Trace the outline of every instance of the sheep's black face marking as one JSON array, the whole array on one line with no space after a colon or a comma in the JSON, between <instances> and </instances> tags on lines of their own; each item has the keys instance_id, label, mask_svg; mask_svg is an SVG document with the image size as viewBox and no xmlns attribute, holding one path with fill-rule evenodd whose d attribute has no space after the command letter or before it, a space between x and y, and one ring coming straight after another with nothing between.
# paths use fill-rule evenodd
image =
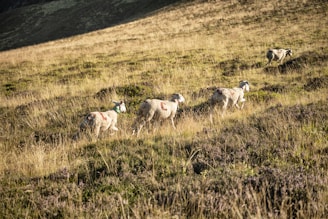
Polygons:
<instances>
[{"instance_id":1,"label":"sheep's black face marking","mask_svg":"<svg viewBox=\"0 0 328 219\"><path fill-rule=\"evenodd\" d=\"M291 49L287 49L287 54L286 55L292 56L292 50Z\"/></svg>"},{"instance_id":2,"label":"sheep's black face marking","mask_svg":"<svg viewBox=\"0 0 328 219\"><path fill-rule=\"evenodd\" d=\"M112 101L116 104L115 105L113 109L115 112L119 113L123 112L122 113L126 112L126 107L124 101L119 101L121 102Z\"/></svg>"},{"instance_id":3,"label":"sheep's black face marking","mask_svg":"<svg viewBox=\"0 0 328 219\"><path fill-rule=\"evenodd\" d=\"M183 103L185 100L185 98L180 94L173 94L171 98L172 102L173 100L177 100L179 103Z\"/></svg>"},{"instance_id":4,"label":"sheep's black face marking","mask_svg":"<svg viewBox=\"0 0 328 219\"><path fill-rule=\"evenodd\" d=\"M217 93L221 95L222 95L222 88L221 90L220 88L216 90Z\"/></svg>"}]
</instances>

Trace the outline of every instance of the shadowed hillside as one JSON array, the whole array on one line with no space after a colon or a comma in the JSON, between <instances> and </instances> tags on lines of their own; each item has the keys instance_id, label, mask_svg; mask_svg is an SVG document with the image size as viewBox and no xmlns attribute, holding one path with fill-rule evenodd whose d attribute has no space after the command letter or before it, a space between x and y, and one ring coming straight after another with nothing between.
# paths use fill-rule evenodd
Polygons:
<instances>
[{"instance_id":1,"label":"shadowed hillside","mask_svg":"<svg viewBox=\"0 0 328 219\"><path fill-rule=\"evenodd\" d=\"M116 1L110 1L98 0L90 1L86 0L82 1L72 0L61 0L57 1L51 1L44 3L46 1L40 1L41 3L37 4L33 1L29 2L20 2L8 4L7 8L14 7L0 14L0 51L36 44L67 37L101 29L126 22L138 18L142 17L151 12L160 8L178 1L179 0L163 0L159 1L149 0L134 0L128 1L124 0Z\"/></svg>"},{"instance_id":2,"label":"shadowed hillside","mask_svg":"<svg viewBox=\"0 0 328 219\"><path fill-rule=\"evenodd\" d=\"M0 0L0 13L11 10L26 6L30 5L37 4L54 1L55 0Z\"/></svg>"}]
</instances>

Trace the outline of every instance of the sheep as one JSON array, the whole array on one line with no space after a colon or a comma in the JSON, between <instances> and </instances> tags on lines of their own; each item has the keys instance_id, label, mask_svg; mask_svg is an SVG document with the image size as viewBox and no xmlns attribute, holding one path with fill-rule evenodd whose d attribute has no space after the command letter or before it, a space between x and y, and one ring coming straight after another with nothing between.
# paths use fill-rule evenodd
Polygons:
<instances>
[{"instance_id":1,"label":"sheep","mask_svg":"<svg viewBox=\"0 0 328 219\"><path fill-rule=\"evenodd\" d=\"M173 94L170 100L148 99L141 103L140 107L137 113L137 117L133 125L133 136L137 131L137 136L138 136L142 128L147 122L149 123L154 117L159 120L170 119L172 125L175 130L177 128L176 127L173 120L177 112L178 106L178 104L184 102L185 98L180 94Z\"/></svg>"},{"instance_id":2,"label":"sheep","mask_svg":"<svg viewBox=\"0 0 328 219\"><path fill-rule=\"evenodd\" d=\"M85 129L90 128L93 130L96 137L97 138L99 137L100 131L104 132L105 131L109 128L114 131L118 131L118 129L116 126L117 122L118 114L122 112L122 113L126 112L126 107L124 101L119 101L121 102L112 101L115 105L112 109L105 112L99 112L97 111L88 113L80 125L80 131L84 131Z\"/></svg>"},{"instance_id":3,"label":"sheep","mask_svg":"<svg viewBox=\"0 0 328 219\"><path fill-rule=\"evenodd\" d=\"M282 63L282 62L287 55L292 56L292 50L290 49L269 49L267 52L266 56L268 60L268 63L265 65L271 65L272 60L273 61L277 61L279 64Z\"/></svg>"},{"instance_id":4,"label":"sheep","mask_svg":"<svg viewBox=\"0 0 328 219\"><path fill-rule=\"evenodd\" d=\"M217 88L214 92L210 99L210 103L213 107L211 108L214 109L215 104L219 103L223 103L223 105L222 110L223 108L222 117L226 110L230 99L232 102L232 106L237 108L239 109L243 109L245 101L244 94L245 91L249 92L249 82L245 80L239 82L239 87L231 88ZM237 102L241 102L242 104L240 107ZM212 121L212 111L210 117L211 119L211 123Z\"/></svg>"}]
</instances>

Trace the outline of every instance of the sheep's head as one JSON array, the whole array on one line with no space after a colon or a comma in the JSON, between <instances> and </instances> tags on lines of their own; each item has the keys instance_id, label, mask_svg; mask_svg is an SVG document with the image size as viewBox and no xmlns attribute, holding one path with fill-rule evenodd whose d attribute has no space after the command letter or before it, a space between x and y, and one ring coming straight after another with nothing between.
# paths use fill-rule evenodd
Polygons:
<instances>
[{"instance_id":1,"label":"sheep's head","mask_svg":"<svg viewBox=\"0 0 328 219\"><path fill-rule=\"evenodd\" d=\"M180 104L181 103L185 102L185 98L180 94L176 93L178 94L173 94L171 100L173 101L177 100Z\"/></svg>"},{"instance_id":2,"label":"sheep's head","mask_svg":"<svg viewBox=\"0 0 328 219\"><path fill-rule=\"evenodd\" d=\"M292 56L292 50L290 49L286 49L286 55Z\"/></svg>"},{"instance_id":3,"label":"sheep's head","mask_svg":"<svg viewBox=\"0 0 328 219\"><path fill-rule=\"evenodd\" d=\"M126 112L126 107L124 101L116 102L118 101L114 101L112 102L116 104L115 105L113 109L118 113L123 112L121 113Z\"/></svg>"},{"instance_id":4,"label":"sheep's head","mask_svg":"<svg viewBox=\"0 0 328 219\"><path fill-rule=\"evenodd\" d=\"M240 81L239 87L243 89L245 91L249 92L249 82L246 80L242 80L244 81Z\"/></svg>"}]
</instances>

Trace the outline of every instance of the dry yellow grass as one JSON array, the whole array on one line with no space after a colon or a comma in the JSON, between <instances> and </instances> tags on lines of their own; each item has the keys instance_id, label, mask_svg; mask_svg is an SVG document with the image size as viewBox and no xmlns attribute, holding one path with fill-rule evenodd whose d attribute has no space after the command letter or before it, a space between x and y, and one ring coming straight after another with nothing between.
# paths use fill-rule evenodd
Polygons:
<instances>
[{"instance_id":1,"label":"dry yellow grass","mask_svg":"<svg viewBox=\"0 0 328 219\"><path fill-rule=\"evenodd\" d=\"M37 93L24 96L7 96L1 95L1 107L15 107L41 99L45 100L63 96L79 96L94 94L103 88L141 83L144 79L139 76L146 72L154 72L160 68L165 70L150 77L155 88L153 92L168 94L179 91L189 99L192 92L205 87L214 86L235 86L237 81L247 78L251 83L251 89L256 90L272 80L278 83L298 77L298 74L284 75L279 76L262 74L261 69L253 69L241 71L233 78L221 78L220 69L214 69L208 68L208 62L212 65L224 60L239 58L251 63L265 63L264 53L267 48L278 45L297 47L296 54L300 54L304 51L320 49L324 44L327 31L324 23L316 22L318 20L326 21L324 14L307 14L296 19L284 19L280 22L252 22L248 25L240 25L245 20L256 17L260 17L263 13L272 11L282 6L300 4L296 3L263 3L259 2L252 4L253 8L246 11L241 10L242 6L237 6L238 14L230 10L237 2L218 1L217 3L189 3L182 7L170 8L157 12L151 16L129 23L87 34L42 44L0 53L1 68L9 68L22 65L18 73L11 75L12 80L18 80L22 78L32 77L34 82L24 89ZM34 75L46 73L51 66L59 66L68 61L83 63L87 62L98 63L97 54L109 55L108 61L112 63L119 62L126 62L151 58L152 60L142 62L140 69L133 71L125 64L105 67L101 69L97 78L88 78L76 83L60 84L53 82L48 83ZM314 100L324 100L326 96L319 92L305 95L301 93L282 95L275 101L284 105L310 102ZM261 111L266 105L252 103L246 111ZM48 106L42 106L42 109L36 109L31 119L46 112ZM196 124L191 122L188 130L199 131ZM190 62L186 66L182 57L191 56ZM274 34L263 34L264 28L268 33L273 30ZM180 54L176 56L166 55L172 53ZM199 56L199 50L205 51ZM327 66L322 70L327 73ZM45 122L39 121L41 127ZM193 105L191 100L186 103ZM253 54L248 54L251 48ZM314 73L321 70L314 69ZM25 68L23 63L28 63ZM315 35L317 39L311 39Z\"/></svg>"}]
</instances>

